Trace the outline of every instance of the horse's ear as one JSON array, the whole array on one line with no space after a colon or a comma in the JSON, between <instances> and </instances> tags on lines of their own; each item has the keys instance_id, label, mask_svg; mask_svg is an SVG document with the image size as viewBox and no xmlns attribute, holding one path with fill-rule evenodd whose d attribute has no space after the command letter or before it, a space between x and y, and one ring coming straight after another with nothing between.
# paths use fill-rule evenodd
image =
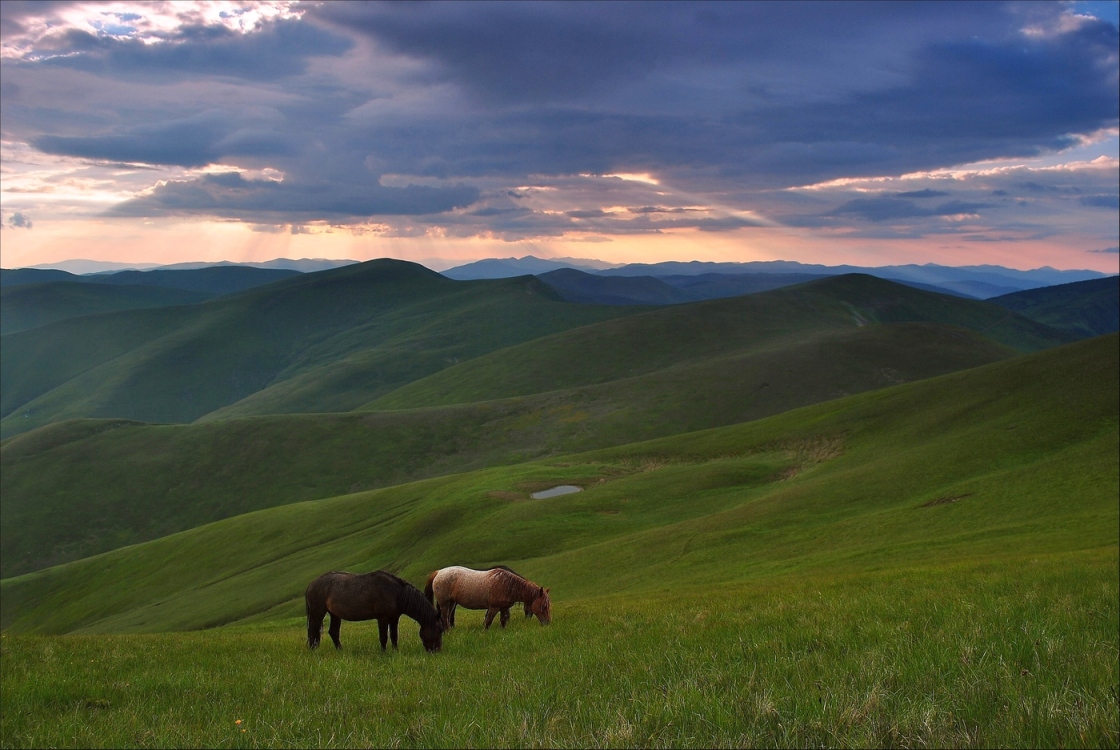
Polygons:
<instances>
[{"instance_id":1,"label":"horse's ear","mask_svg":"<svg viewBox=\"0 0 1120 750\"><path fill-rule=\"evenodd\" d=\"M545 595L546 594L550 591L550 588L545 588L544 591Z\"/></svg>"}]
</instances>

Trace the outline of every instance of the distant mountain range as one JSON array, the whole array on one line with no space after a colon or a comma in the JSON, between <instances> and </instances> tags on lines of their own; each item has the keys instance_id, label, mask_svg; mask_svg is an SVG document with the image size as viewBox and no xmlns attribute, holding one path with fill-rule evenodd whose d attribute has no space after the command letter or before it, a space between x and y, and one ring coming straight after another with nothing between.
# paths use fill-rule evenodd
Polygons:
<instances>
[{"instance_id":1,"label":"distant mountain range","mask_svg":"<svg viewBox=\"0 0 1120 750\"><path fill-rule=\"evenodd\" d=\"M652 277L668 281L666 277L709 276L708 283L716 282L711 276L769 275L799 275L797 283L812 277L864 273L934 291L972 298L985 299L1015 292L1058 284L1102 278L1108 274L1087 270L1062 271L1048 267L1025 271L990 265L951 267L933 264L868 267L846 265L832 266L785 261L760 261L741 263L722 263L697 261L623 265L605 268L585 259L563 259L547 260L526 255L522 258L488 259L442 271L443 275L455 279L501 278L527 274L542 274L566 268L606 277ZM685 283L678 281L670 285L681 289Z\"/></svg>"},{"instance_id":2,"label":"distant mountain range","mask_svg":"<svg viewBox=\"0 0 1120 750\"><path fill-rule=\"evenodd\" d=\"M234 262L230 261L208 262L190 262L164 265L149 263L132 264L81 259L73 259L54 263L42 264L26 267L30 269L64 271L74 275L111 274L127 270L145 271L154 269L169 270L190 270L216 266L245 266L258 268L295 270L304 273L325 270L352 264L359 261L320 258L295 260L283 258L262 262Z\"/></svg>"}]
</instances>

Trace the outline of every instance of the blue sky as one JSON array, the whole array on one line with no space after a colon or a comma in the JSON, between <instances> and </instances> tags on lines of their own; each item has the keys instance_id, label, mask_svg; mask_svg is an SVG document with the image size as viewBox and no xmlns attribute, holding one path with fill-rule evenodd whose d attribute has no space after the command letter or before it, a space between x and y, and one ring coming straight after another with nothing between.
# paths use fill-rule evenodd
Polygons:
<instances>
[{"instance_id":1,"label":"blue sky","mask_svg":"<svg viewBox=\"0 0 1120 750\"><path fill-rule=\"evenodd\" d=\"M4 267L83 257L131 262L310 257L404 257L438 267L486 256L576 256L616 261L781 259L873 265L904 262L1116 269L1118 209L1118 3L294 3L47 3L7 1L1 4L0 117Z\"/></svg>"}]
</instances>

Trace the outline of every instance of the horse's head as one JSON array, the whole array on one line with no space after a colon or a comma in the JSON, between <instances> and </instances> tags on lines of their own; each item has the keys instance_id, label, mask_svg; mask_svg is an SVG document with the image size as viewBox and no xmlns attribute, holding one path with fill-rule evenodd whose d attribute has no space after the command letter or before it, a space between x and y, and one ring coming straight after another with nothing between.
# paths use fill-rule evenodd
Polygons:
<instances>
[{"instance_id":1,"label":"horse's head","mask_svg":"<svg viewBox=\"0 0 1120 750\"><path fill-rule=\"evenodd\" d=\"M433 653L440 651L442 646L442 641L443 627L438 617L435 621L421 625L420 632L420 636L424 646L428 652Z\"/></svg>"},{"instance_id":2,"label":"horse's head","mask_svg":"<svg viewBox=\"0 0 1120 750\"><path fill-rule=\"evenodd\" d=\"M533 598L531 602L526 603L527 615L535 615L543 626L551 623L551 605L548 593L549 589L538 587L538 592Z\"/></svg>"}]
</instances>

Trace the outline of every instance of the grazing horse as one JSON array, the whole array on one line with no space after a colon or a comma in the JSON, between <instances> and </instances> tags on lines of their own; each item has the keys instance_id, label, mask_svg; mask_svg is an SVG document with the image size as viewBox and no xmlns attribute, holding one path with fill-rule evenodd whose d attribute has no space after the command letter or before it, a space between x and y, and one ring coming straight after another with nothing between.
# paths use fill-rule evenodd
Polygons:
<instances>
[{"instance_id":1,"label":"grazing horse","mask_svg":"<svg viewBox=\"0 0 1120 750\"><path fill-rule=\"evenodd\" d=\"M429 577L424 590L429 602L436 604L445 631L454 626L454 613L457 606L461 605L469 609L486 609L485 628L489 628L496 614L501 613L501 626L505 627L509 618L509 609L514 603L523 602L529 615L536 615L542 626L551 623L551 607L548 590L516 574L503 566L480 571L458 566L453 566L435 571Z\"/></svg>"},{"instance_id":2,"label":"grazing horse","mask_svg":"<svg viewBox=\"0 0 1120 750\"><path fill-rule=\"evenodd\" d=\"M314 649L319 645L324 617L329 613L330 619L329 633L336 648L341 649L340 632L342 620L360 621L374 619L378 620L381 647L384 651L389 634L395 650L398 644L398 622L403 613L420 623L420 638L428 652L440 651L443 631L438 612L413 585L386 571L357 574L335 571L321 575L310 583L305 593L309 648Z\"/></svg>"}]
</instances>

